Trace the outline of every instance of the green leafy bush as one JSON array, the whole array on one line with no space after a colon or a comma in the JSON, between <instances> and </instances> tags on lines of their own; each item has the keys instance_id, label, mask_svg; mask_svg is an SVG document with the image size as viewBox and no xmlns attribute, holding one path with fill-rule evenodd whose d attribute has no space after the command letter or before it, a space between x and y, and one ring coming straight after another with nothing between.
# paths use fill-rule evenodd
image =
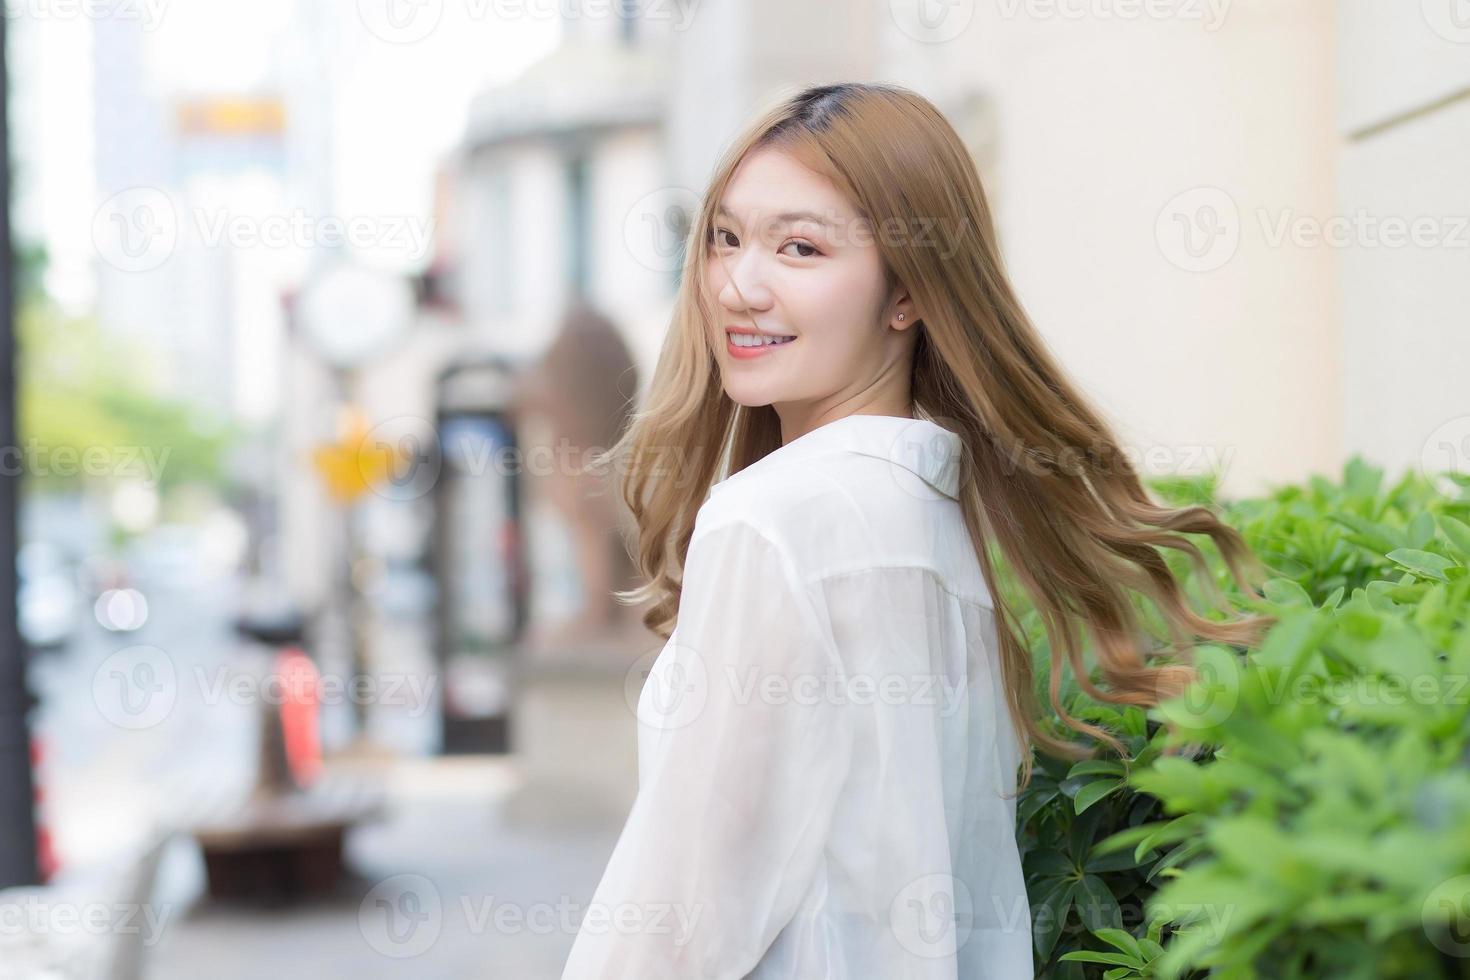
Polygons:
<instances>
[{"instance_id":1,"label":"green leafy bush","mask_svg":"<svg viewBox=\"0 0 1470 980\"><path fill-rule=\"evenodd\" d=\"M1451 474L1436 484L1413 472L1385 489L1382 471L1354 458L1337 484L1317 477L1252 500L1218 504L1208 480L1156 482L1155 491L1175 503L1208 503L1239 531L1276 574L1260 595L1241 595L1216 556L1210 565L1218 585L1241 609L1268 612L1279 620L1256 650L1207 645L1197 650L1200 681L1182 696L1147 712L1096 704L1073 685L1064 685L1064 705L1077 716L1108 725L1128 747L1128 760L1104 756L1071 765L1038 754L1033 779L1018 805L1018 831L1032 904L1038 977L1119 980L1144 977L1405 978L1470 976L1470 528L1470 478ZM1202 605L1206 595L1185 561L1170 565ZM1044 635L1027 619L1043 680L1047 671Z\"/></svg>"}]
</instances>

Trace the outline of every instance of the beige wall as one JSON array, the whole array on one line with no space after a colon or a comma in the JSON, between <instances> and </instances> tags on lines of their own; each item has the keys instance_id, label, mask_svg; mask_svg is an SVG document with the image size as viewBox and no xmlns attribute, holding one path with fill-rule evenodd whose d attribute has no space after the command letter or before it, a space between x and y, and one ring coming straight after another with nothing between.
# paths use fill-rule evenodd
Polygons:
<instances>
[{"instance_id":1,"label":"beige wall","mask_svg":"<svg viewBox=\"0 0 1470 980\"><path fill-rule=\"evenodd\" d=\"M1174 5L1175 17L1049 16L1050 4L977 4L977 19L958 40L939 46L946 59L940 92L979 88L995 99L995 166L983 176L994 197L1005 255L1024 304L1062 361L1111 418L1147 473L1222 468L1227 492L1242 493L1334 465L1340 441L1334 256L1318 248L1273 243L1269 230L1285 215L1328 215L1334 207L1332 4L1326 0L1251 0L1212 10L1204 4ZM1120 5L1091 4L1102 12Z\"/></svg>"},{"instance_id":2,"label":"beige wall","mask_svg":"<svg viewBox=\"0 0 1470 980\"><path fill-rule=\"evenodd\" d=\"M1340 211L1347 216L1364 215L1364 226L1379 232L1355 234L1340 252L1343 320L1342 410L1345 448L1388 466L1470 470L1470 17L1460 25L1450 17L1455 0L1432 0L1392 7L1369 0L1342 0L1339 26L1345 70L1340 84ZM1392 221L1411 230L1400 239L1391 237Z\"/></svg>"}]
</instances>

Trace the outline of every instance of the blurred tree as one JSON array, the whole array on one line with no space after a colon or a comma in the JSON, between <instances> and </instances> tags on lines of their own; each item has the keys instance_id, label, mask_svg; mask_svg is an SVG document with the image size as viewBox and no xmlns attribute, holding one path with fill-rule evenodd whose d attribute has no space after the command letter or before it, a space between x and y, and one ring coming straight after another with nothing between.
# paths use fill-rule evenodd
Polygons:
<instances>
[{"instance_id":1,"label":"blurred tree","mask_svg":"<svg viewBox=\"0 0 1470 980\"><path fill-rule=\"evenodd\" d=\"M67 315L53 304L37 287L23 296L17 313L19 449L29 489L46 491L77 487L102 460L106 476L157 475L160 493L184 483L223 484L223 453L238 435L234 427L188 403L158 397L148 386L150 359L145 348L104 333L92 317ZM40 279L34 268L27 277L34 287ZM80 461L90 458L94 464L84 468Z\"/></svg>"}]
</instances>

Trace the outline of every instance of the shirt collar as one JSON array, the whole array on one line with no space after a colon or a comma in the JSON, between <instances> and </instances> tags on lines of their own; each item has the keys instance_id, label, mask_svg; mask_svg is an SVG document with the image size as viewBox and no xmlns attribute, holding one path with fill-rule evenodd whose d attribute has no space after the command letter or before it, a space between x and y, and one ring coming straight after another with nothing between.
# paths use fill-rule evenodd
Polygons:
<instances>
[{"instance_id":1,"label":"shirt collar","mask_svg":"<svg viewBox=\"0 0 1470 980\"><path fill-rule=\"evenodd\" d=\"M740 471L715 484L712 489L716 490L765 466L804 460L836 452L850 452L885 459L907 470L949 499L957 499L962 441L959 435L927 419L875 415L853 414L823 424L779 447Z\"/></svg>"}]
</instances>

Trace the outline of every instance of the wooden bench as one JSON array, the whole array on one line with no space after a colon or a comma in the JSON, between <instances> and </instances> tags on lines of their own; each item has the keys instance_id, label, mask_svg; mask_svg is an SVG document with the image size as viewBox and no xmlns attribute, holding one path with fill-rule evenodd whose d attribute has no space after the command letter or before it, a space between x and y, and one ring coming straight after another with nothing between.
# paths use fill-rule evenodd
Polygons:
<instances>
[{"instance_id":1,"label":"wooden bench","mask_svg":"<svg viewBox=\"0 0 1470 980\"><path fill-rule=\"evenodd\" d=\"M197 841L204 859L210 897L280 906L333 893L343 873L343 842L348 828L384 816L385 794L379 779L370 774L327 770L307 789L257 787L244 792L221 787L214 792L195 795L189 803L175 811L174 826Z\"/></svg>"}]
</instances>

